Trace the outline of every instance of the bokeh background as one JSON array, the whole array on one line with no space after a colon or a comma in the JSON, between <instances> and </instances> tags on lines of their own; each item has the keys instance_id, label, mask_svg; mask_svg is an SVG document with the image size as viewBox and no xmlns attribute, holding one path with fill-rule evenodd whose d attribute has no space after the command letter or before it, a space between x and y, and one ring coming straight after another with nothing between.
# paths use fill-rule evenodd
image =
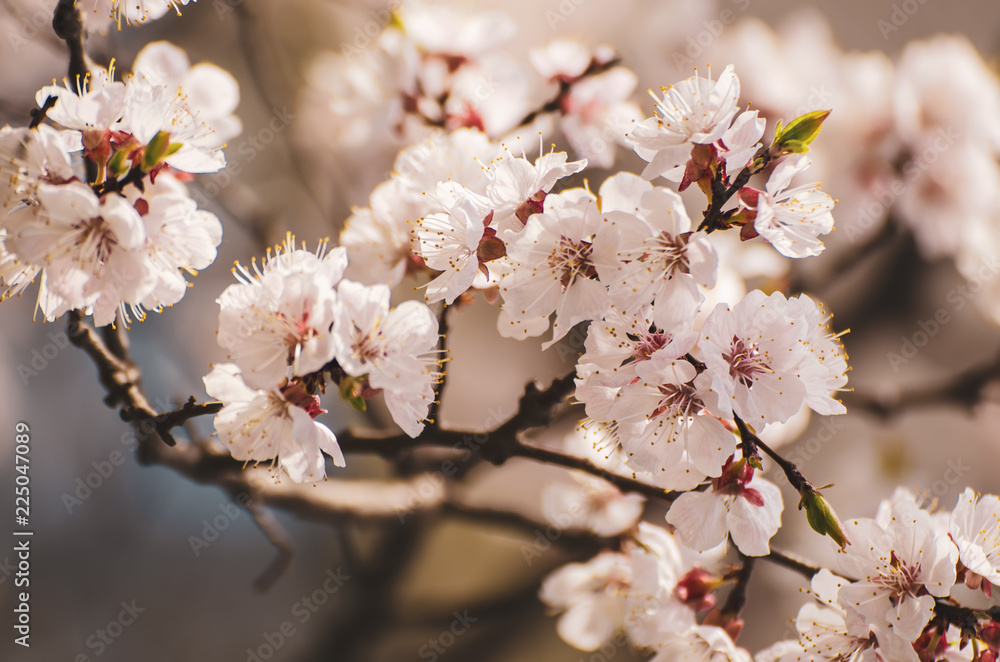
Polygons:
<instances>
[{"instance_id":1,"label":"bokeh background","mask_svg":"<svg viewBox=\"0 0 1000 662\"><path fill-rule=\"evenodd\" d=\"M333 528L277 512L295 549L291 568L267 593L255 592L252 583L276 553L246 512L234 513L224 492L136 462L125 424L103 404L93 365L80 351L64 346L64 324L31 323L33 301L27 296L0 305L0 486L10 495L14 422L27 421L32 430L32 646L28 652L0 640L0 660L244 661L291 621L271 659L291 662L436 659L482 661L595 659L560 642L552 619L535 597L540 578L563 562L585 558L574 544L562 540L526 564L524 550L534 532L441 515L410 522L357 523ZM335 0L201 0L154 22L90 36L87 50L98 63L115 59L123 72L145 42L167 39L186 49L193 63L207 59L232 72L240 83L243 135L232 141L228 160L241 171L207 176L194 185L195 197L223 220L226 233L218 259L177 307L135 326L130 334L148 393L162 409L203 393L201 377L222 353L213 340L218 316L214 300L231 279L230 264L260 254L290 230L301 238L336 237L349 214L390 171L396 146L383 139L340 151L329 145L321 107L308 91L311 62L321 53L341 50L381 16L386 3ZM934 256L905 229L884 233L860 211L863 200L839 170L858 167L832 143L823 167L829 193L843 200L835 215L840 229L863 222L862 240L846 241L835 232L826 255L776 277L823 299L845 337L858 406L833 423L813 419L786 448L816 484L836 483L827 493L841 516L869 516L897 484L925 492L949 508L966 484L984 492L1000 492L1000 410L989 387L968 407L932 399L886 417L873 414L871 401L893 404L905 393L934 389L968 369L993 365L1000 347L1000 327L979 297L954 294L971 283L949 255ZM736 64L748 101L763 110L826 107L850 116L851 126L877 130L879 86L850 88L835 62L856 50L890 68L909 43L944 33L968 38L991 68L1000 49L1000 5L986 0L810 3L796 0L628 0L516 0L474 3L508 12L520 26L514 48L525 50L561 35L612 45L639 77L639 90L666 85L690 74L678 61L695 44L694 64ZM495 335L495 311L480 302L453 315L449 385L441 411L444 424L478 430L494 425L511 413L526 382L550 380L571 370L573 352L538 354L539 342L518 343ZM48 28L53 2L0 1L0 123L26 124L36 89L66 73L65 47ZM800 576L758 563L742 645L754 652L783 636L800 603ZM509 506L539 519L538 486L554 479L554 469L514 460L501 469L478 467L469 474L470 500ZM785 525L775 543L824 563L833 559L829 542L805 530L793 495L785 491ZM911 358L899 365L888 356L944 308L951 319ZM0 545L1 632L11 632L13 539ZM97 633L118 617L124 602L142 609L136 621L103 647L95 645ZM426 646L456 620L456 612L477 619L441 654ZM359 455L337 479L384 475L383 462ZM366 422L327 397L334 429ZM991 134L972 111L956 130L965 137ZM334 594L321 591L330 570L351 577ZM301 600L319 591L323 599L302 623ZM221 529L205 548L192 549L192 535L207 540L206 528ZM265 144L262 150L239 150L250 136ZM266 131L274 117L290 118L278 131ZM863 149L860 129L844 149ZM615 649L615 660L633 659L631 651ZM663 509L650 508L646 517L658 522ZM377 410L367 424L387 425ZM646 113L649 99L635 95Z\"/></svg>"}]
</instances>

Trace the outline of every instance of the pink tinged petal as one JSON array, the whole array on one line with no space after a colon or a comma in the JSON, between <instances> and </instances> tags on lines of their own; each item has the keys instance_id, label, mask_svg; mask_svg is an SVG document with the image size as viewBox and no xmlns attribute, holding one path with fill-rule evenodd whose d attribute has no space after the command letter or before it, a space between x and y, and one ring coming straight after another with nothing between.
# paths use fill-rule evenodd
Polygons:
<instances>
[{"instance_id":1,"label":"pink tinged petal","mask_svg":"<svg viewBox=\"0 0 1000 662\"><path fill-rule=\"evenodd\" d=\"M721 422L709 415L698 415L691 419L687 433L687 449L691 459L699 471L710 477L717 477L721 475L723 465L728 457L734 454L736 446L735 436L723 426Z\"/></svg>"},{"instance_id":2,"label":"pink tinged petal","mask_svg":"<svg viewBox=\"0 0 1000 662\"><path fill-rule=\"evenodd\" d=\"M883 616L892 629L893 633L905 640L912 641L919 637L924 627L933 616L935 601L933 597L926 595L917 598L908 594L904 594L896 607L891 607Z\"/></svg>"},{"instance_id":3,"label":"pink tinged petal","mask_svg":"<svg viewBox=\"0 0 1000 662\"><path fill-rule=\"evenodd\" d=\"M564 640L580 650L589 651L597 650L611 638L619 625L615 605L612 598L605 596L599 596L592 599L580 602L572 606L562 615L557 624L557 631Z\"/></svg>"},{"instance_id":4,"label":"pink tinged petal","mask_svg":"<svg viewBox=\"0 0 1000 662\"><path fill-rule=\"evenodd\" d=\"M749 488L755 490L765 503L761 506L755 505L741 496L732 497L726 521L733 541L742 552L749 556L762 556L769 553L769 541L780 527L780 516L783 509L783 503L779 489L773 484L757 476L747 484Z\"/></svg>"},{"instance_id":5,"label":"pink tinged petal","mask_svg":"<svg viewBox=\"0 0 1000 662\"><path fill-rule=\"evenodd\" d=\"M590 279L581 279L574 283L563 295L558 301L555 312L556 316L553 326L553 338L542 345L543 351L566 335L571 328L581 321L600 319L610 304L607 288L598 281Z\"/></svg>"},{"instance_id":6,"label":"pink tinged petal","mask_svg":"<svg viewBox=\"0 0 1000 662\"><path fill-rule=\"evenodd\" d=\"M296 406L290 406L287 410L293 422L288 436L281 439L279 458L281 466L295 483L316 483L325 476L325 461L319 446L321 434L318 428L322 424L315 423L306 411Z\"/></svg>"},{"instance_id":7,"label":"pink tinged petal","mask_svg":"<svg viewBox=\"0 0 1000 662\"><path fill-rule=\"evenodd\" d=\"M649 155L651 157L647 159L637 150L640 156L649 162L642 172L642 177L646 179L651 180L659 176L666 176L672 171L679 171L678 174L683 174L682 166L686 163L690 155L690 145L686 144L668 147ZM679 179L679 176L667 179Z\"/></svg>"},{"instance_id":8,"label":"pink tinged petal","mask_svg":"<svg viewBox=\"0 0 1000 662\"><path fill-rule=\"evenodd\" d=\"M646 180L631 173L621 172L605 180L600 189L601 205L601 212L605 214L616 211L634 214L639 211L639 205L643 194L653 190L653 186Z\"/></svg>"},{"instance_id":9,"label":"pink tinged petal","mask_svg":"<svg viewBox=\"0 0 1000 662\"><path fill-rule=\"evenodd\" d=\"M766 184L765 189L768 194L772 196L776 196L787 188L794 176L804 171L810 167L811 163L810 159L804 155L797 155L786 159L773 171Z\"/></svg>"},{"instance_id":10,"label":"pink tinged petal","mask_svg":"<svg viewBox=\"0 0 1000 662\"><path fill-rule=\"evenodd\" d=\"M125 198L112 194L105 199L100 211L105 222L113 232L122 248L133 249L142 245L146 238L145 228L142 218L133 206Z\"/></svg>"},{"instance_id":11,"label":"pink tinged petal","mask_svg":"<svg viewBox=\"0 0 1000 662\"><path fill-rule=\"evenodd\" d=\"M678 497L671 506L666 516L666 521L676 528L676 533L683 544L696 550L703 551L714 548L725 540L728 531L726 523L727 513L726 505L720 495L714 493L686 492Z\"/></svg>"},{"instance_id":12,"label":"pink tinged petal","mask_svg":"<svg viewBox=\"0 0 1000 662\"><path fill-rule=\"evenodd\" d=\"M210 63L201 63L191 68L184 80L182 86L184 92L187 96L187 107L200 118L225 116L233 112L239 104L240 98L239 86L235 78L227 71Z\"/></svg>"},{"instance_id":13,"label":"pink tinged petal","mask_svg":"<svg viewBox=\"0 0 1000 662\"><path fill-rule=\"evenodd\" d=\"M261 392L247 386L240 375L240 370L235 364L227 363L214 365L212 371L207 375L203 379L207 393L212 397L225 403L240 402L249 402Z\"/></svg>"},{"instance_id":14,"label":"pink tinged petal","mask_svg":"<svg viewBox=\"0 0 1000 662\"><path fill-rule=\"evenodd\" d=\"M653 308L653 320L659 328L669 331L680 330L691 326L704 299L704 295L699 289L693 278L685 274L675 274L674 276L662 282L657 292Z\"/></svg>"},{"instance_id":15,"label":"pink tinged petal","mask_svg":"<svg viewBox=\"0 0 1000 662\"><path fill-rule=\"evenodd\" d=\"M536 170L527 160L519 158L509 158L501 161L496 167L494 173L494 179L491 183L488 190L488 195L493 204L521 203L539 190L536 183Z\"/></svg>"}]
</instances>

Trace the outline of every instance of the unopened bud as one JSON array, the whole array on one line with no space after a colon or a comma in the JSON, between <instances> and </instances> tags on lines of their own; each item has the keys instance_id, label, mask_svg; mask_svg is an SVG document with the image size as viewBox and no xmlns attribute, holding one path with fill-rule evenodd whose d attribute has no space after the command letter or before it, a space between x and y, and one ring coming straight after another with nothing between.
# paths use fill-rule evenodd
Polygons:
<instances>
[{"instance_id":1,"label":"unopened bud","mask_svg":"<svg viewBox=\"0 0 1000 662\"><path fill-rule=\"evenodd\" d=\"M842 548L849 543L841 523L830 505L822 495L817 491L811 489L803 491L800 503L800 508L805 507L807 520L812 528L818 533L829 536Z\"/></svg>"}]
</instances>

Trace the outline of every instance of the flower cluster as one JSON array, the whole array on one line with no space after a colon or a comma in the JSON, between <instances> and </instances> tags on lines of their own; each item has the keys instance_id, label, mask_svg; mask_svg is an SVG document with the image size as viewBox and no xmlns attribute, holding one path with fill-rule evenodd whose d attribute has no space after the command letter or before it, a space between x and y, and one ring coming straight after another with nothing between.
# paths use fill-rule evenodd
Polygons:
<instances>
[{"instance_id":1,"label":"flower cluster","mask_svg":"<svg viewBox=\"0 0 1000 662\"><path fill-rule=\"evenodd\" d=\"M238 102L238 85L228 73L207 63L191 67L184 52L168 43L153 43L137 55L133 74L118 82L113 67L93 72L87 79L43 88L35 95L41 114L63 129L36 122L29 128L0 128L0 167L11 184L0 217L0 279L6 296L22 292L36 277L41 280L36 307L49 322L74 309L93 314L96 325L112 324L118 316L125 322L179 302L189 286L183 274L206 268L214 261L223 230L216 216L198 209L183 183L195 173L215 172L226 165L221 149L224 140L240 132L240 122L230 114Z\"/></svg>"},{"instance_id":2,"label":"flower cluster","mask_svg":"<svg viewBox=\"0 0 1000 662\"><path fill-rule=\"evenodd\" d=\"M884 501L874 519L857 519L846 523L847 534L853 542L839 552L842 577L824 569L812 578L812 593L817 602L803 605L795 622L800 641L782 641L761 654L757 659L782 662L797 660L889 660L905 662L946 659L980 662L995 661L1000 650L1000 620L988 606L1000 573L1000 499L993 495L979 496L967 487L951 513L924 510L912 493L900 487L891 500Z\"/></svg>"},{"instance_id":3,"label":"flower cluster","mask_svg":"<svg viewBox=\"0 0 1000 662\"><path fill-rule=\"evenodd\" d=\"M344 45L339 53L330 52L319 55L311 67L305 105L309 142L324 134L329 146L339 150L371 145L394 135L404 145L426 138L433 129L475 128L496 139L538 131L548 134L557 127L577 153L599 167L611 167L628 125L639 118L639 108L629 99L638 83L634 72L620 65L610 47L591 48L576 40L559 39L530 51L527 64L511 45L518 29L512 17L500 11L478 11L461 5L411 0L384 17L384 29L372 39Z\"/></svg>"},{"instance_id":4,"label":"flower cluster","mask_svg":"<svg viewBox=\"0 0 1000 662\"><path fill-rule=\"evenodd\" d=\"M438 375L436 355L438 321L428 306L411 300L391 309L387 285L367 286L342 278L348 262L346 248L328 250L325 240L314 253L296 245L292 235L251 269L238 265L234 271L239 282L228 287L217 300L220 306L218 340L232 362L215 366L204 380L207 392L225 404L216 417L217 435L236 459L258 462L273 460L296 482L315 482L325 476L324 452L332 457L336 466L346 466L334 433L314 419L325 413L316 391L325 392L326 378L334 379L344 397L362 409L366 400L381 392L394 421L412 438L422 433Z\"/></svg>"},{"instance_id":5,"label":"flower cluster","mask_svg":"<svg viewBox=\"0 0 1000 662\"><path fill-rule=\"evenodd\" d=\"M649 659L664 662L680 659L750 661L750 654L732 642L742 628L742 621L717 604L715 591L733 580L719 549L701 555L686 547L664 528L641 522L624 541L620 551L603 552L587 562L566 565L551 573L541 585L540 599L561 614L556 628L563 639L580 650L594 651L603 647L618 633L624 633L635 648L655 654ZM704 614L701 624L696 618L700 612Z\"/></svg>"}]
</instances>

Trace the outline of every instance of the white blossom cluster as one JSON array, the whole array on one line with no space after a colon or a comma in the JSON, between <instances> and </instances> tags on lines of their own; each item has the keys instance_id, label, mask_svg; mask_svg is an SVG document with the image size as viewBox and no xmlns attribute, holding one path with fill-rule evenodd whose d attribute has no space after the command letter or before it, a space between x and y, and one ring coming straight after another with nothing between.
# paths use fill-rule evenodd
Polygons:
<instances>
[{"instance_id":1,"label":"white blossom cluster","mask_svg":"<svg viewBox=\"0 0 1000 662\"><path fill-rule=\"evenodd\" d=\"M0 167L9 183L0 218L0 280L4 297L20 293L36 278L40 283L36 307L49 322L71 310L86 311L99 326L131 319L179 302L190 285L184 277L212 264L223 232L217 216L199 209L183 183L196 173L214 172L226 166L220 146L240 130L240 122L231 114L240 99L237 83L226 71L205 63L191 67L184 51L164 41L147 45L136 59L131 76L116 81L114 67L96 70L81 82L43 87L36 95L37 105L56 126L41 123L31 128L6 126L0 129Z\"/></svg>"},{"instance_id":2,"label":"white blossom cluster","mask_svg":"<svg viewBox=\"0 0 1000 662\"><path fill-rule=\"evenodd\" d=\"M296 483L315 483L347 462L334 432L318 420L328 384L358 410L379 394L402 433L419 441L432 415L442 375L441 322L447 310L478 298L497 307L497 334L510 339L545 338L542 349L565 345L574 326L584 339L574 367L573 397L588 458L611 473L661 489L670 505L661 526L642 521L644 498L589 475L543 490L541 508L551 522L618 540L589 561L557 568L543 583L539 597L559 615L558 634L578 649L596 651L620 634L652 660L751 661L751 654L734 643L743 628L741 593L755 557L769 556L785 507L778 485L762 475L777 466L800 496L811 526L836 541L841 574L818 570L795 624L799 639L780 642L752 659L857 662L996 662L1000 639L1000 499L966 490L950 513L927 508L902 489L871 519L839 520L816 490L763 441L797 417L846 413L836 394L847 388L847 357L822 305L809 296L742 288L739 246L756 247L776 259L813 257L824 251L836 201L816 183L796 181L812 167L809 151L829 113L820 109L799 113L768 136L762 112L744 107L735 65L694 75L653 93L649 117L629 100L637 81L610 50L561 39L530 52L528 67L503 48L516 29L510 17L415 1L403 5L368 47L321 58L311 71L311 93L327 116L334 145L360 144L388 132L401 144L392 173L346 221L337 247L297 245L293 235L248 266L236 263L234 283L220 293L217 341L227 357L204 377L219 441L237 461L272 464ZM0 217L0 284L5 298L39 281L36 310L49 322L72 310L92 315L95 325L123 323L179 302L190 285L185 276L212 265L223 235L220 221L191 200L184 182L225 167L223 142L239 133L238 86L229 74L208 64L192 66L182 50L157 42L139 53L131 75L116 81L113 65L72 83L41 88L33 126L0 128L0 168L9 184ZM990 132L955 153L984 179L963 175L968 190L942 184L934 199L898 203L923 248L961 257L987 232L1000 132ZM935 95L939 85L975 88L982 77L924 87L900 75L898 107L920 109L895 120L900 153L919 150L962 103ZM963 233L945 232L934 211L953 217L952 190L962 191L972 219ZM114 5L128 21L157 16L187 0ZM612 169L621 146L646 164L640 174ZM555 124L575 156L543 144ZM905 53L900 69L929 67L927 53ZM744 567L726 565L731 542ZM981 118L1000 108L1000 92Z\"/></svg>"},{"instance_id":3,"label":"white blossom cluster","mask_svg":"<svg viewBox=\"0 0 1000 662\"><path fill-rule=\"evenodd\" d=\"M515 21L503 11L484 11L470 6L411 0L400 5L377 36L343 43L340 51L321 54L312 64L304 100L309 143L323 136L331 148L369 147L395 135L397 146L411 144L430 135L434 129L476 128L493 139L541 131L548 134L558 127L575 152L597 167L611 167L628 125L640 118L638 106L630 100L637 83L636 74L618 63L609 47L589 48L576 39L559 39L530 51L527 61L512 43L518 31ZM539 108L548 104L547 112L537 113Z\"/></svg>"},{"instance_id":4,"label":"white blossom cluster","mask_svg":"<svg viewBox=\"0 0 1000 662\"><path fill-rule=\"evenodd\" d=\"M359 402L381 392L394 421L411 437L420 436L433 396L438 375L436 353L439 323L428 306L412 300L391 308L388 285L367 286L342 278L348 259L344 247L327 251L324 241L315 253L296 246L290 234L282 245L251 269L239 265L234 271L239 282L228 287L217 300L220 306L218 340L232 362L215 366L204 379L207 392L225 405L214 421L220 439L236 459L257 462L272 460L295 482L315 482L326 476L324 453L332 457L336 466L346 466L334 433L314 419L325 412L314 390L325 387L325 372L338 381L341 391Z\"/></svg>"},{"instance_id":5,"label":"white blossom cluster","mask_svg":"<svg viewBox=\"0 0 1000 662\"><path fill-rule=\"evenodd\" d=\"M985 662L995 660L1000 648L1000 622L996 617L994 589L1000 587L1000 497L978 494L966 487L951 513L924 510L914 494L900 487L889 501L883 501L874 519L855 519L845 524L852 543L839 551L841 577L824 568L812 578L811 589L815 601L802 606L794 623L800 639L781 642L758 654L757 660L772 662L847 660L860 662L937 660ZM948 618L961 607L982 615L969 621L966 617Z\"/></svg>"}]
</instances>

